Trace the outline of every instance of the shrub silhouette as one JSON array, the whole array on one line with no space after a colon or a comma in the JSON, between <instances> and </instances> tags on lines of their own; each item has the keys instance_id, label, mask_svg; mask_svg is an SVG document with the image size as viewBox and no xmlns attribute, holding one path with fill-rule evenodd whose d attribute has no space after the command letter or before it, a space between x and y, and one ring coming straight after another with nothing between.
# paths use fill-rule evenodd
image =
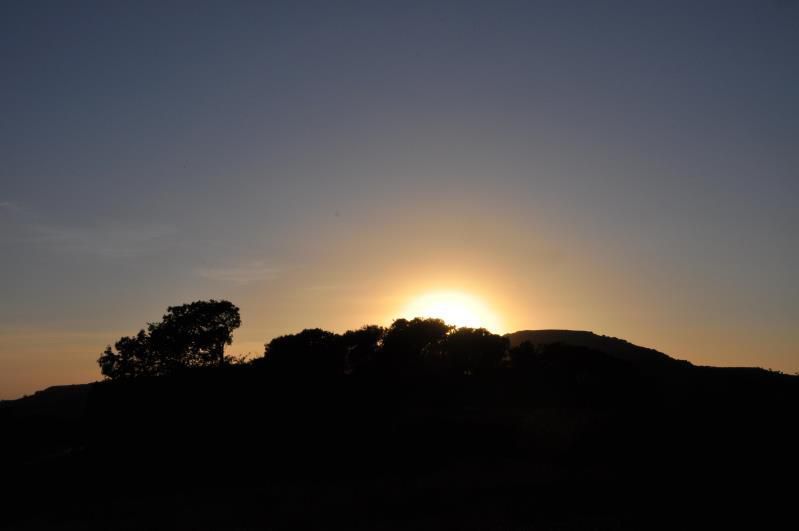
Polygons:
<instances>
[{"instance_id":1,"label":"shrub silhouette","mask_svg":"<svg viewBox=\"0 0 799 531\"><path fill-rule=\"evenodd\" d=\"M195 367L220 367L225 364L224 347L232 342L232 332L241 325L239 309L228 301L207 300L169 307L161 322L148 324L146 331L141 329L136 336L122 338L116 342L113 349L109 345L98 360L103 375L111 379L122 379L140 376L154 376L168 374L182 368Z\"/></svg>"},{"instance_id":2,"label":"shrub silhouette","mask_svg":"<svg viewBox=\"0 0 799 531\"><path fill-rule=\"evenodd\" d=\"M536 366L540 352L530 341L525 341L509 350L512 367L519 370L531 370Z\"/></svg>"}]
</instances>

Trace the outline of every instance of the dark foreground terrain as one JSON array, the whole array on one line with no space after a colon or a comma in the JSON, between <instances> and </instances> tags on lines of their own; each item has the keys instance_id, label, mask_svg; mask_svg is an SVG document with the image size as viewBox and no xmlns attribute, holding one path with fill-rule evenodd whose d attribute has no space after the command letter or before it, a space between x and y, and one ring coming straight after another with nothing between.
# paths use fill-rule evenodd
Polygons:
<instances>
[{"instance_id":1,"label":"dark foreground terrain","mask_svg":"<svg viewBox=\"0 0 799 531\"><path fill-rule=\"evenodd\" d=\"M799 378L763 370L696 367L653 351L642 357L628 349L576 341L539 347L525 364L480 370L425 368L403 371L362 370L347 374L275 369L262 363L187 371L169 376L53 388L0 407L2 510L0 525L10 529L266 529L279 528L446 529L642 529L715 528L733 524L753 529L792 528L796 518Z\"/></svg>"}]
</instances>

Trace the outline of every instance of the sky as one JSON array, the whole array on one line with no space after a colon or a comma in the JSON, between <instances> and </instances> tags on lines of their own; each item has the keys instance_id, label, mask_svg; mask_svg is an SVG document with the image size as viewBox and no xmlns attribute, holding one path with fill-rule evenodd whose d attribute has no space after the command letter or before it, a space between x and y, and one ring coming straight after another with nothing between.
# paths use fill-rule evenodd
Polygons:
<instances>
[{"instance_id":1,"label":"sky","mask_svg":"<svg viewBox=\"0 0 799 531\"><path fill-rule=\"evenodd\" d=\"M580 329L615 336L700 364L765 367L792 373L799 371L799 97L799 3L787 0L710 1L204 2L58 2L6 0L0 8L0 399L13 398L52 385L99 380L96 361L105 346L161 317L168 306L208 298L229 299L241 308L242 324L228 353L261 356L265 341L312 326L341 332L368 323L388 324L427 293L450 292L470 297L493 315L487 322L498 332L545 328Z\"/></svg>"}]
</instances>

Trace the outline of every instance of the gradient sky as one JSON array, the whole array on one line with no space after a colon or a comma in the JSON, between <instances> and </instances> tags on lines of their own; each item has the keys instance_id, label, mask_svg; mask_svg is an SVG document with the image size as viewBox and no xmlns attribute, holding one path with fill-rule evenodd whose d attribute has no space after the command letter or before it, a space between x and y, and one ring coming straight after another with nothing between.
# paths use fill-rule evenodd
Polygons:
<instances>
[{"instance_id":1,"label":"gradient sky","mask_svg":"<svg viewBox=\"0 0 799 531\"><path fill-rule=\"evenodd\" d=\"M92 381L100 377L95 361L106 345L161 317L167 306L204 298L227 298L241 307L243 322L230 353L262 354L263 343L277 335L317 326L340 332L369 322L389 323L415 294L453 289L478 297L502 318L503 332L529 328L585 329L624 338L700 364L760 366L799 372L799 4L790 1L468 2L54 2L5 0L0 6L0 398L11 398L54 384Z\"/></svg>"}]
</instances>

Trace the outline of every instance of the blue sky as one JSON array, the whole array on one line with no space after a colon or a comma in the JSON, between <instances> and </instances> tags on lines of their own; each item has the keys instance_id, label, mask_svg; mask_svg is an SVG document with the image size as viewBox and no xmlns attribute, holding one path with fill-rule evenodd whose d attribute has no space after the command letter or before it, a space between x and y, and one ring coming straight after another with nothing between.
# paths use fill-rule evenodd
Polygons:
<instances>
[{"instance_id":1,"label":"blue sky","mask_svg":"<svg viewBox=\"0 0 799 531\"><path fill-rule=\"evenodd\" d=\"M341 330L369 322L388 322L413 294L440 289L469 291L495 307L508 328L581 328L618 336L700 363L763 366L799 372L799 283L796 279L799 182L799 102L799 4L790 1L712 2L7 2L0 6L0 217L0 397L7 398L51 384L98 378L95 360L106 344L158 318L168 305L207 297L230 298L242 308L243 324L233 348L256 355L272 336L312 326Z\"/></svg>"}]
</instances>

